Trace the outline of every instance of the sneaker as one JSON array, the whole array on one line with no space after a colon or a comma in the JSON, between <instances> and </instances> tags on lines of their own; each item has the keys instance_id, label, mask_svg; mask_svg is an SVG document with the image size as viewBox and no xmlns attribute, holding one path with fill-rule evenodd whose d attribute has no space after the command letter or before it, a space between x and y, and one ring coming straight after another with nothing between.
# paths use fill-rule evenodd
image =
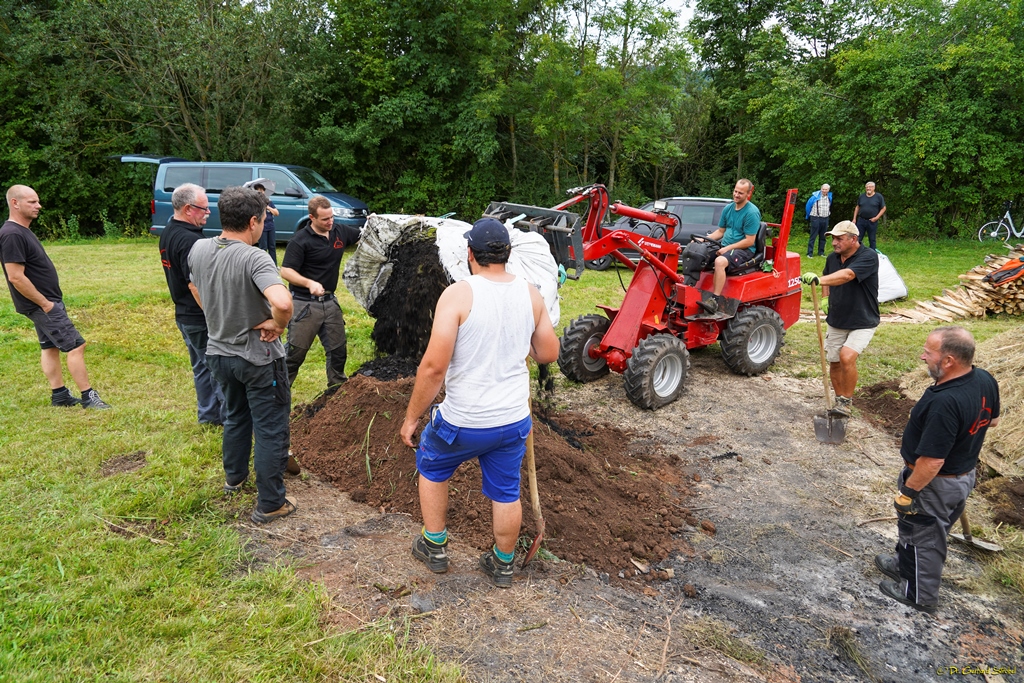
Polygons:
<instances>
[{"instance_id":1,"label":"sneaker","mask_svg":"<svg viewBox=\"0 0 1024 683\"><path fill-rule=\"evenodd\" d=\"M492 549L481 555L479 563L481 569L490 576L495 586L501 588L508 588L512 586L513 568L513 563L504 563L496 557Z\"/></svg>"},{"instance_id":2,"label":"sneaker","mask_svg":"<svg viewBox=\"0 0 1024 683\"><path fill-rule=\"evenodd\" d=\"M897 557L879 554L875 556L874 563L877 569L885 575L899 583L900 579Z\"/></svg>"},{"instance_id":3,"label":"sneaker","mask_svg":"<svg viewBox=\"0 0 1024 683\"><path fill-rule=\"evenodd\" d=\"M287 516L296 511L296 505L290 501L286 499L285 503L277 510L270 512L261 512L258 507L253 512L250 518L253 523L260 524L265 524Z\"/></svg>"},{"instance_id":4,"label":"sneaker","mask_svg":"<svg viewBox=\"0 0 1024 683\"><path fill-rule=\"evenodd\" d=\"M103 401L99 396L95 389L89 389L82 394L81 405L86 409L91 409L104 410L111 409L111 406Z\"/></svg>"},{"instance_id":5,"label":"sneaker","mask_svg":"<svg viewBox=\"0 0 1024 683\"><path fill-rule=\"evenodd\" d=\"M412 553L415 558L425 563L429 570L435 573L443 573L448 570L449 558L446 553L447 541L442 545L435 544L426 539L421 532L414 540L412 547Z\"/></svg>"},{"instance_id":6,"label":"sneaker","mask_svg":"<svg viewBox=\"0 0 1024 683\"><path fill-rule=\"evenodd\" d=\"M226 481L224 485L223 490L225 494L233 494L239 492L242 488L244 484L248 477L242 480L235 484L231 484Z\"/></svg>"},{"instance_id":7,"label":"sneaker","mask_svg":"<svg viewBox=\"0 0 1024 683\"><path fill-rule=\"evenodd\" d=\"M702 300L697 302L699 306L703 308L708 314L714 314L718 312L719 306L717 298L710 298L707 300Z\"/></svg>"},{"instance_id":8,"label":"sneaker","mask_svg":"<svg viewBox=\"0 0 1024 683\"><path fill-rule=\"evenodd\" d=\"M844 417L849 418L852 414L852 398L841 396L836 396L834 407L830 411L832 416L837 417Z\"/></svg>"},{"instance_id":9,"label":"sneaker","mask_svg":"<svg viewBox=\"0 0 1024 683\"><path fill-rule=\"evenodd\" d=\"M56 407L73 407L82 405L82 400L73 396L69 390L65 388L63 392L59 392L51 395L51 406Z\"/></svg>"},{"instance_id":10,"label":"sneaker","mask_svg":"<svg viewBox=\"0 0 1024 683\"><path fill-rule=\"evenodd\" d=\"M900 584L895 581L888 580L884 580L879 584L879 588L882 593L898 602L911 607L917 610L933 615L937 614L937 605L929 605L919 604L902 595Z\"/></svg>"}]
</instances>

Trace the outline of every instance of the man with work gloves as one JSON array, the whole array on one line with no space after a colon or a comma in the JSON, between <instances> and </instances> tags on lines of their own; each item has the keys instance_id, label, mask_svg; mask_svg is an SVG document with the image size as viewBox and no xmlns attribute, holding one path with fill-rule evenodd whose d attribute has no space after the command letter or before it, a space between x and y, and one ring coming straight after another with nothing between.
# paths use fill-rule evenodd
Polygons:
<instances>
[{"instance_id":1,"label":"man with work gloves","mask_svg":"<svg viewBox=\"0 0 1024 683\"><path fill-rule=\"evenodd\" d=\"M836 397L833 415L848 418L852 413L852 398L858 378L857 359L870 342L880 321L878 298L878 253L859 244L857 225L849 221L842 221L826 234L832 235L834 252L828 255L822 277L808 271L801 278L802 283L813 286L820 284L827 303L827 331L824 343L827 359L830 364L829 375Z\"/></svg>"},{"instance_id":2,"label":"man with work gloves","mask_svg":"<svg viewBox=\"0 0 1024 683\"><path fill-rule=\"evenodd\" d=\"M905 464L897 480L899 491L894 502L898 515L898 539L895 556L877 555L874 560L876 568L889 578L878 584L882 593L903 604L928 613L936 613L939 586L947 550L947 536L951 527L964 511L967 498L975 483L975 470L987 429L998 424L1000 412L999 392L996 380L986 371L972 366L976 345L970 333L961 326L935 328L928 336L921 357L935 383L927 389L912 410L902 439L901 454Z\"/></svg>"}]
</instances>

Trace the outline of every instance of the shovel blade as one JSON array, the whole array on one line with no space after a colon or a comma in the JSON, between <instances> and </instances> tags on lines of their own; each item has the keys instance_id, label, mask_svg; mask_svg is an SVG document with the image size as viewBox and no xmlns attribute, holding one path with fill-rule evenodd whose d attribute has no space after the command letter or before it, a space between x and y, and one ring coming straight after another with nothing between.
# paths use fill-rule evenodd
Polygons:
<instances>
[{"instance_id":1,"label":"shovel blade","mask_svg":"<svg viewBox=\"0 0 1024 683\"><path fill-rule=\"evenodd\" d=\"M960 533L950 533L949 536L954 539L962 543L984 550L992 552L1001 552L1004 548L997 544L973 537L969 539Z\"/></svg>"},{"instance_id":2,"label":"shovel blade","mask_svg":"<svg viewBox=\"0 0 1024 683\"><path fill-rule=\"evenodd\" d=\"M816 437L819 442L830 444L840 444L844 443L846 435L846 420L842 418L838 418L827 415L814 415L813 422Z\"/></svg>"},{"instance_id":3,"label":"shovel blade","mask_svg":"<svg viewBox=\"0 0 1024 683\"><path fill-rule=\"evenodd\" d=\"M525 566L533 559L540 547L544 536L545 524L543 518L539 518L537 521L538 533L534 539L523 561L521 566Z\"/></svg>"}]
</instances>

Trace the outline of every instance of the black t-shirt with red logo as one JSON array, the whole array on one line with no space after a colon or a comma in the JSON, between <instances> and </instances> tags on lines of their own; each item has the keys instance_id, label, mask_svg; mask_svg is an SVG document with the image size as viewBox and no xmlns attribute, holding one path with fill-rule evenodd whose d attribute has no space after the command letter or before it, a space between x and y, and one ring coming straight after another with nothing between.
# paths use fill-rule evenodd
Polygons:
<instances>
[{"instance_id":1,"label":"black t-shirt with red logo","mask_svg":"<svg viewBox=\"0 0 1024 683\"><path fill-rule=\"evenodd\" d=\"M53 263L46 253L39 240L31 230L13 221L7 220L0 229L0 261L6 278L8 263L23 264L25 276L46 299L52 302L63 301L57 273ZM10 282L8 277L8 285L15 309L19 314L28 315L42 309L32 301L20 293Z\"/></svg>"},{"instance_id":2,"label":"black t-shirt with red logo","mask_svg":"<svg viewBox=\"0 0 1024 683\"><path fill-rule=\"evenodd\" d=\"M308 225L296 233L288 243L281 267L293 269L304 277L320 283L327 292L334 292L338 284L340 265L345 247L359 239L357 229L352 229L353 234L346 234L336 223L326 236L319 235ZM291 293L304 297L311 296L308 288L290 284Z\"/></svg>"},{"instance_id":3,"label":"black t-shirt with red logo","mask_svg":"<svg viewBox=\"0 0 1024 683\"><path fill-rule=\"evenodd\" d=\"M971 371L960 377L929 387L914 407L903 435L901 454L905 461L914 464L919 456L946 460L938 474L947 475L963 474L975 469L989 423L1000 415L998 383L987 371L974 367Z\"/></svg>"}]
</instances>

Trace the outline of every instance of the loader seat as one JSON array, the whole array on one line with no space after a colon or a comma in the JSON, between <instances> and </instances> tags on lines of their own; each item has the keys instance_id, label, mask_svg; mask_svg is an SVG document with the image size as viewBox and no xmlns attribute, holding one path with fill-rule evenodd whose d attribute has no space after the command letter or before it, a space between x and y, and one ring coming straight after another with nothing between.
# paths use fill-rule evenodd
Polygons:
<instances>
[{"instance_id":1,"label":"loader seat","mask_svg":"<svg viewBox=\"0 0 1024 683\"><path fill-rule=\"evenodd\" d=\"M755 237L754 249L755 249L752 259L742 266L735 269L730 268L725 272L729 276L733 276L744 275L758 271L763 263L765 258L768 234L768 224L765 222L761 222Z\"/></svg>"}]
</instances>

